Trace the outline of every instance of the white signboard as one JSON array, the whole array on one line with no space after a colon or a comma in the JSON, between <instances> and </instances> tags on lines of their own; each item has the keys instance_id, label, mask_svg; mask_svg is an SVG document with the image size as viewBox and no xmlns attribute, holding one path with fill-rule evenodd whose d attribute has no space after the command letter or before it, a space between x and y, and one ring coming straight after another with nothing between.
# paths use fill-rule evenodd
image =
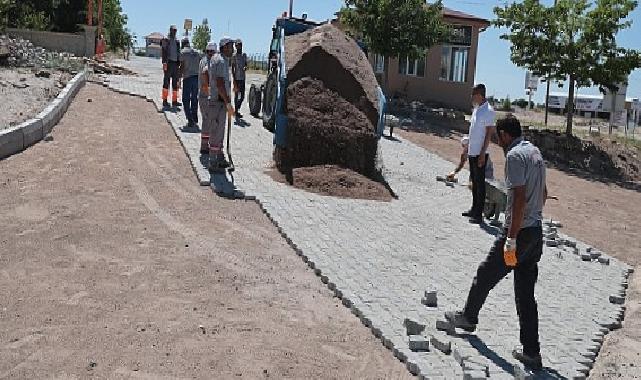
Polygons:
<instances>
[{"instance_id":1,"label":"white signboard","mask_svg":"<svg viewBox=\"0 0 641 380\"><path fill-rule=\"evenodd\" d=\"M528 71L527 73L526 71L525 88L527 90L532 90L536 91L538 89L539 77L535 75Z\"/></svg>"},{"instance_id":2,"label":"white signboard","mask_svg":"<svg viewBox=\"0 0 641 380\"><path fill-rule=\"evenodd\" d=\"M575 108L576 110L592 112L598 111L600 109L602 101L601 99L585 98L576 98L575 104Z\"/></svg>"}]
</instances>

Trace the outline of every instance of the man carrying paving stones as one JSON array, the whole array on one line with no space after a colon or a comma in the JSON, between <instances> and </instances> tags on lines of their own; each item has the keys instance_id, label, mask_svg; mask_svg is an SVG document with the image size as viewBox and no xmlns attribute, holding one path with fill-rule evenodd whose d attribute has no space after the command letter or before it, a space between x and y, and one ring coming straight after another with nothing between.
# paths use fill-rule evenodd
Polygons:
<instances>
[{"instance_id":1,"label":"man carrying paving stones","mask_svg":"<svg viewBox=\"0 0 641 380\"><path fill-rule=\"evenodd\" d=\"M479 266L463 310L459 312L446 312L445 317L452 327L460 328L469 332L475 331L479 313L489 293L499 281L514 270L514 286L516 307L520 325L520 339L523 349L513 351L513 356L525 365L534 369L540 369L542 365L538 332L538 314L534 291L538 273L538 263L541 257L543 248L542 225L542 211L547 195L545 164L538 148L521 137L522 133L520 122L512 116L498 121L499 144L506 154L505 179L508 195L505 229L495 242L484 262Z\"/></svg>"},{"instance_id":2,"label":"man carrying paving stones","mask_svg":"<svg viewBox=\"0 0 641 380\"><path fill-rule=\"evenodd\" d=\"M477 84L472 91L472 102L475 106L470 123L469 132L469 142L468 151L470 171L472 179L472 192L473 198L472 207L469 211L463 212L462 216L469 217L471 223L480 224L483 222L482 214L484 207L486 193L485 180L485 173L488 155L487 151L492 137L495 133L494 123L495 119L495 112L489 104L486 98L486 87L482 84Z\"/></svg>"},{"instance_id":3,"label":"man carrying paving stones","mask_svg":"<svg viewBox=\"0 0 641 380\"><path fill-rule=\"evenodd\" d=\"M210 94L208 104L210 108L212 119L211 125L212 129L209 132L209 170L214 172L226 169L229 165L223 153L223 145L225 133L225 125L226 117L233 118L235 114L234 108L231 104L231 83L229 62L234 50L234 41L228 37L224 37L220 40L219 47L220 52L216 54L211 58L209 66L209 80Z\"/></svg>"},{"instance_id":4,"label":"man carrying paving stones","mask_svg":"<svg viewBox=\"0 0 641 380\"><path fill-rule=\"evenodd\" d=\"M209 155L209 139L213 121L212 112L208 99L210 94L209 83L209 67L211 59L216 52L218 46L213 42L209 42L206 48L206 55L201 60L199 66L199 105L202 116L201 143L200 154Z\"/></svg>"}]
</instances>

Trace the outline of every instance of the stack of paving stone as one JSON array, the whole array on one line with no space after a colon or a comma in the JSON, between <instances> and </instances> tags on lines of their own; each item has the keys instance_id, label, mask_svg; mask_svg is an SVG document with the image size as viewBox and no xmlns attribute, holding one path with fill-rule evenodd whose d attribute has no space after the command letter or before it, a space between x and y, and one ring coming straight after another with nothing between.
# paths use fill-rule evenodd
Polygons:
<instances>
[{"instance_id":1,"label":"stack of paving stone","mask_svg":"<svg viewBox=\"0 0 641 380\"><path fill-rule=\"evenodd\" d=\"M551 220L544 222L543 230L545 245L550 248L557 249L560 256L563 252L571 253L580 257L582 261L589 262L597 262L604 265L610 265L610 257L593 247L579 244L575 239L559 234L558 230L562 227L562 223Z\"/></svg>"},{"instance_id":2,"label":"stack of paving stone","mask_svg":"<svg viewBox=\"0 0 641 380\"><path fill-rule=\"evenodd\" d=\"M72 60L77 59L73 54L65 53L50 52L41 47L38 47L28 40L20 38L11 38L6 35L0 35L0 44L7 47L9 51L9 55L7 62L9 66L32 67L38 67L47 66L56 61Z\"/></svg>"}]
</instances>

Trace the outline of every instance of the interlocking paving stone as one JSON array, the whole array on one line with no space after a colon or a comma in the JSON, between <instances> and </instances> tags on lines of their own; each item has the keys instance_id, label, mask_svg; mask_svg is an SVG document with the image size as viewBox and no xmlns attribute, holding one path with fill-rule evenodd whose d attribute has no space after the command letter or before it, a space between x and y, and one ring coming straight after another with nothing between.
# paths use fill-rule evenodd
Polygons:
<instances>
[{"instance_id":1,"label":"interlocking paving stone","mask_svg":"<svg viewBox=\"0 0 641 380\"><path fill-rule=\"evenodd\" d=\"M391 202L382 202L334 198L306 192L272 180L266 172L271 166L273 135L262 128L261 121L250 117L246 101L243 110L249 126L233 126L232 144L236 171L231 186L257 202L302 259L321 271L329 287L353 309L358 311L361 320L401 360L421 378L463 378L463 369L453 356L434 349L428 353L415 353L410 350L403 320L407 318L426 324L426 335L436 332L436 321L442 319L444 311L462 308L477 267L484 258L493 240L493 227L479 228L460 217L460 213L470 202L470 193L462 184L451 187L439 186L434 178L452 170L453 164L403 139L392 140L382 139L380 145L384 176L399 198ZM546 370L536 378L585 377L594 360L581 354L594 351L595 338L598 344L614 324L621 306L610 303L609 296L621 294L623 281L629 277L631 267L612 258L607 266L582 261L579 255L563 255L565 247L546 247L540 262L539 279L536 290L540 321L540 337ZM515 310L511 274L493 289L480 315L477 333L451 336L452 343L476 351L477 355L488 362L491 378L513 377L511 350L518 345L518 319ZM117 62L137 72L140 76L102 76L107 87L141 96L154 103L160 111L161 66L159 60L136 58L129 62ZM182 112L164 112L190 160L201 184L212 183L209 174L200 162L199 134L182 132L181 127L187 123ZM423 290L436 285L439 290L438 308L427 308L420 303ZM263 80L259 75L248 75L247 89ZM588 251L589 245L573 239L579 252Z\"/></svg>"}]
</instances>

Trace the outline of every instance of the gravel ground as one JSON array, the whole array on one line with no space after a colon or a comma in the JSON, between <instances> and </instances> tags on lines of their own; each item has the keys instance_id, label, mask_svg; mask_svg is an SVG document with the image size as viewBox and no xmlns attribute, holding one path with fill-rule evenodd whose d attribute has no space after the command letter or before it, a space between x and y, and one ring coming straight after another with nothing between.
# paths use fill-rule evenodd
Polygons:
<instances>
[{"instance_id":1,"label":"gravel ground","mask_svg":"<svg viewBox=\"0 0 641 380\"><path fill-rule=\"evenodd\" d=\"M220 199L207 188L199 187L183 151L163 117L150 104L89 84L77 97L49 140L0 162L0 346L0 378L235 378L335 378L402 379L411 377L403 365L391 355L353 315L338 302L291 249L255 203Z\"/></svg>"},{"instance_id":2,"label":"gravel ground","mask_svg":"<svg viewBox=\"0 0 641 380\"><path fill-rule=\"evenodd\" d=\"M2 100L0 103L0 130L6 128L19 124L33 117L42 111L50 101L54 99L71 78L71 74L56 72L52 72L50 78L38 77L29 69L16 69L0 68L0 97Z\"/></svg>"},{"instance_id":3,"label":"gravel ground","mask_svg":"<svg viewBox=\"0 0 641 380\"><path fill-rule=\"evenodd\" d=\"M586 242L631 265L636 267L628 292L626 316L622 329L608 334L601 352L591 373L591 378L599 379L622 378L641 378L639 367L641 367L641 257L639 250L641 243L641 193L633 190L627 190L612 184L588 180L571 175L555 169L547 169L547 181L550 194L559 197L559 201L549 201L544 211L545 215L562 222L564 227L562 232ZM423 133L409 132L398 130L398 134L411 141L452 162L458 163L460 156L460 134L439 129ZM503 178L504 158L502 150L494 144L490 153L495 166L494 173L497 178Z\"/></svg>"}]
</instances>

